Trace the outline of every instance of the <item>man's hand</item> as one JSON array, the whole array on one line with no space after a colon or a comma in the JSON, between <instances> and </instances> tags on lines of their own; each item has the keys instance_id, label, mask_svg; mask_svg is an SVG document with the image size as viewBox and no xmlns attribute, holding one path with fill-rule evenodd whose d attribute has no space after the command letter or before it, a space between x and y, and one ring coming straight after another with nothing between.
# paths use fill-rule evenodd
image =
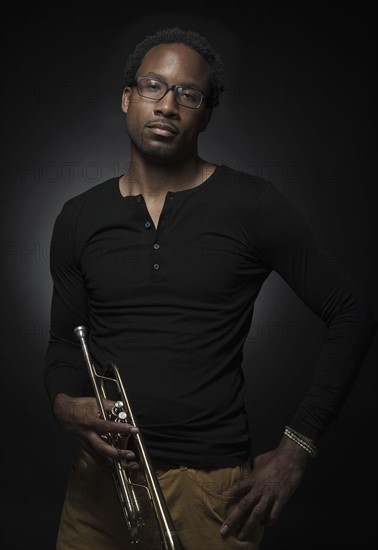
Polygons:
<instances>
[{"instance_id":1,"label":"man's hand","mask_svg":"<svg viewBox=\"0 0 378 550\"><path fill-rule=\"evenodd\" d=\"M310 455L297 444L284 436L279 445L275 450L259 455L253 459L251 475L246 479L238 482L222 494L227 497L233 497L239 500L221 526L220 533L224 536L232 532L241 540L248 540L249 535L260 525L267 526L276 522L284 506L301 481Z\"/></svg>"},{"instance_id":2,"label":"man's hand","mask_svg":"<svg viewBox=\"0 0 378 550\"><path fill-rule=\"evenodd\" d=\"M138 429L130 424L108 420L104 420L100 417L99 410L96 399L91 397L84 397L74 398L61 393L56 396L53 406L54 414L59 424L63 430L79 441L81 445L99 464L107 466L112 466L112 459L120 460L123 466L133 468L138 468L138 464L134 460L136 455L131 450L125 449L122 444L123 450L119 450L105 440L100 436L110 433L125 435L125 441L127 441L127 436L138 433ZM106 399L103 402L106 411L110 412L115 402Z\"/></svg>"}]
</instances>

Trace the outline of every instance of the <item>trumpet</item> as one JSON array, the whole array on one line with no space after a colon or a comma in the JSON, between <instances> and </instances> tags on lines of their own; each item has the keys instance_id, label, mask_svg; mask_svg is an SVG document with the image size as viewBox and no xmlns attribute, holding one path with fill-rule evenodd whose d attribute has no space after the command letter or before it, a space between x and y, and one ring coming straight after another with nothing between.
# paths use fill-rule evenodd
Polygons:
<instances>
[{"instance_id":1,"label":"trumpet","mask_svg":"<svg viewBox=\"0 0 378 550\"><path fill-rule=\"evenodd\" d=\"M113 477L120 503L130 536L131 543L143 542L143 536L148 528L147 540L150 540L151 526L155 531L154 535L161 545L161 550L183 550L161 488L147 451L142 434L139 432L130 436L113 433L103 434L106 441L118 449L124 448L125 442L131 436L133 440L137 457L144 479L144 483L135 483L130 474L117 459L113 460ZM78 325L73 331L80 342L99 409L100 416L105 420L112 418L115 422L126 422L133 426L138 426L132 410L121 378L116 363L109 362L105 365L103 374L99 374L91 357L87 342L87 327ZM110 414L105 409L103 400L108 398L106 393L105 382L114 384L119 396ZM144 511L136 495L138 491L142 491L142 500L149 509ZM148 548L152 548L150 541ZM154 545L154 550L159 547Z\"/></svg>"}]
</instances>

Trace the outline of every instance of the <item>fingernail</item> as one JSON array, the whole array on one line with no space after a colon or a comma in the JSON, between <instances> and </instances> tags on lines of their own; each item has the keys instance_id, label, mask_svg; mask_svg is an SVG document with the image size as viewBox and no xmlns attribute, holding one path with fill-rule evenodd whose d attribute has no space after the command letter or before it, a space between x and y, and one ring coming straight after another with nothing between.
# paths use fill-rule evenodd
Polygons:
<instances>
[{"instance_id":1,"label":"fingernail","mask_svg":"<svg viewBox=\"0 0 378 550\"><path fill-rule=\"evenodd\" d=\"M226 535L228 533L229 529L229 527L227 525L223 525L220 530L220 534L222 535Z\"/></svg>"},{"instance_id":2,"label":"fingernail","mask_svg":"<svg viewBox=\"0 0 378 550\"><path fill-rule=\"evenodd\" d=\"M133 433L138 433L139 431L139 429L135 427L134 427L130 429L130 432Z\"/></svg>"}]
</instances>

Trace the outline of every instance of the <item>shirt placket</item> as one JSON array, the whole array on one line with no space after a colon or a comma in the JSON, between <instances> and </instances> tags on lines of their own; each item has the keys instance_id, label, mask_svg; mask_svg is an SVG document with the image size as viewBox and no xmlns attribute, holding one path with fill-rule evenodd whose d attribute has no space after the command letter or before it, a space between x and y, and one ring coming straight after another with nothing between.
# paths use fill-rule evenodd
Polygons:
<instances>
[{"instance_id":1,"label":"shirt placket","mask_svg":"<svg viewBox=\"0 0 378 550\"><path fill-rule=\"evenodd\" d=\"M164 280L165 271L164 258L161 241L162 234L166 233L168 227L170 214L171 216L174 200L174 193L168 192L166 196L162 210L159 219L157 229L154 225L142 195L137 196L136 201L143 209L143 218L144 230L148 232L150 237L148 240L151 246L150 265L152 282L158 282Z\"/></svg>"}]
</instances>

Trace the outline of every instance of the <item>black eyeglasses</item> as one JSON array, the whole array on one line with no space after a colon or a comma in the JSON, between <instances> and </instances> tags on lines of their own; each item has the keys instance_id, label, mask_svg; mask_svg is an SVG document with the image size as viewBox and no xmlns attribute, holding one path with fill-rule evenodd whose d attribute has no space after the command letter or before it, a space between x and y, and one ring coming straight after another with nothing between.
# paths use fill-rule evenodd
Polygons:
<instances>
[{"instance_id":1,"label":"black eyeglasses","mask_svg":"<svg viewBox=\"0 0 378 550\"><path fill-rule=\"evenodd\" d=\"M137 77L136 80L137 89L140 96L157 101L161 100L171 89L174 93L175 101L180 105L193 109L198 109L201 105L205 96L201 91L180 85L169 85L165 82L149 77Z\"/></svg>"}]
</instances>

